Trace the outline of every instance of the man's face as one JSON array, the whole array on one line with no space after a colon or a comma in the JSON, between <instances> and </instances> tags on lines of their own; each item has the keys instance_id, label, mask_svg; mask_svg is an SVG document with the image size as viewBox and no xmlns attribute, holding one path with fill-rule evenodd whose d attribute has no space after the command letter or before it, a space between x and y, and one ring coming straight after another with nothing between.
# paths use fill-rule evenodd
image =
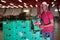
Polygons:
<instances>
[{"instance_id":1,"label":"man's face","mask_svg":"<svg viewBox=\"0 0 60 40\"><path fill-rule=\"evenodd\" d=\"M47 10L47 6L43 4L42 7L43 11L46 11Z\"/></svg>"}]
</instances>

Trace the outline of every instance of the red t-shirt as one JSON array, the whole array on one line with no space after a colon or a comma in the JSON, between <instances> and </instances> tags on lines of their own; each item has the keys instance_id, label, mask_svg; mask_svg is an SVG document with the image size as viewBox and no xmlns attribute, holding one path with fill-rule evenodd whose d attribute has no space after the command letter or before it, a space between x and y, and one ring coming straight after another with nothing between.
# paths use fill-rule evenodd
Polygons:
<instances>
[{"instance_id":1,"label":"red t-shirt","mask_svg":"<svg viewBox=\"0 0 60 40\"><path fill-rule=\"evenodd\" d=\"M53 13L48 10L47 12L42 13L41 17L44 25L47 25L51 24L50 23L50 19L51 21L54 17ZM46 32L52 32L54 30L54 26L48 26L50 27L46 27L41 31ZM40 27L44 26L43 25L41 26Z\"/></svg>"}]
</instances>

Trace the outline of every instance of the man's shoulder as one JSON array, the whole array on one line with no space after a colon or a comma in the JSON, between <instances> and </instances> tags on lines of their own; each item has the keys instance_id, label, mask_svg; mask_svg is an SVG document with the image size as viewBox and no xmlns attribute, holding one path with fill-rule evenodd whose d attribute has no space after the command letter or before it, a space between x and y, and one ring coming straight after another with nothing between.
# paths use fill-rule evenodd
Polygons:
<instances>
[{"instance_id":1,"label":"man's shoulder","mask_svg":"<svg viewBox=\"0 0 60 40\"><path fill-rule=\"evenodd\" d=\"M52 13L49 9L47 12Z\"/></svg>"},{"instance_id":2,"label":"man's shoulder","mask_svg":"<svg viewBox=\"0 0 60 40\"><path fill-rule=\"evenodd\" d=\"M49 9L48 12L47 10L48 14L54 15Z\"/></svg>"}]
</instances>

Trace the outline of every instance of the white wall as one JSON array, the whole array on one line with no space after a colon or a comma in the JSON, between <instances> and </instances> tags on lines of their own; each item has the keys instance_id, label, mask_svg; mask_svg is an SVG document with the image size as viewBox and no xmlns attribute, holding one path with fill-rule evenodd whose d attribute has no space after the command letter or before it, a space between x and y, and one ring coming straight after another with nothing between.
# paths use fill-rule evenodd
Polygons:
<instances>
[{"instance_id":1,"label":"white wall","mask_svg":"<svg viewBox=\"0 0 60 40\"><path fill-rule=\"evenodd\" d=\"M0 15L2 15L4 11L4 9L0 8Z\"/></svg>"},{"instance_id":2,"label":"white wall","mask_svg":"<svg viewBox=\"0 0 60 40\"><path fill-rule=\"evenodd\" d=\"M20 8L17 9L17 8L12 9L10 8L6 10L6 14L4 15L18 15L18 14L22 12L20 11L24 11ZM31 13L32 16L35 16L37 13L37 8L28 8L30 12L27 13L27 14ZM50 9L54 14L54 16L59 16L58 12L55 12L56 7L51 7ZM4 10L5 9L1 9L0 7L0 15L3 14ZM22 8L25 9L27 8Z\"/></svg>"},{"instance_id":3,"label":"white wall","mask_svg":"<svg viewBox=\"0 0 60 40\"><path fill-rule=\"evenodd\" d=\"M26 15L29 15L30 13L30 8L23 8L23 12L25 10L29 10L29 12L26 12Z\"/></svg>"},{"instance_id":4,"label":"white wall","mask_svg":"<svg viewBox=\"0 0 60 40\"><path fill-rule=\"evenodd\" d=\"M57 9L57 7L50 7L50 9L52 12L53 14L54 12L54 16L59 16L59 13L54 11L56 10L54 9Z\"/></svg>"},{"instance_id":5,"label":"white wall","mask_svg":"<svg viewBox=\"0 0 60 40\"><path fill-rule=\"evenodd\" d=\"M17 8L11 9L13 8L9 8L8 10L7 8L5 15L19 15L17 14L22 13L20 12L24 10L24 9L28 9L29 11L27 14L31 13L32 16L35 16L37 12L37 8L23 8L23 10L21 8L15 9ZM4 9L0 9L1 13L0 11L0 14L3 14Z\"/></svg>"},{"instance_id":6,"label":"white wall","mask_svg":"<svg viewBox=\"0 0 60 40\"><path fill-rule=\"evenodd\" d=\"M32 16L36 16L37 14L37 8L32 8L31 13Z\"/></svg>"},{"instance_id":7,"label":"white wall","mask_svg":"<svg viewBox=\"0 0 60 40\"><path fill-rule=\"evenodd\" d=\"M19 15L17 14L21 13L21 9L20 8L18 9L14 8L14 9L9 8L8 10L7 8L5 15Z\"/></svg>"},{"instance_id":8,"label":"white wall","mask_svg":"<svg viewBox=\"0 0 60 40\"><path fill-rule=\"evenodd\" d=\"M11 15L11 14L13 10L11 9L7 9L5 15Z\"/></svg>"}]
</instances>

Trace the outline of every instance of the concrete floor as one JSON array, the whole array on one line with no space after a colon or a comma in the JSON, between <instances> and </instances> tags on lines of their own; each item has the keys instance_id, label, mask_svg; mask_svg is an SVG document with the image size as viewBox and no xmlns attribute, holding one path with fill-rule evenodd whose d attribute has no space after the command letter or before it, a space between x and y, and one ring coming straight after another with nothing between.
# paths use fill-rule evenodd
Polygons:
<instances>
[{"instance_id":1,"label":"concrete floor","mask_svg":"<svg viewBox=\"0 0 60 40\"><path fill-rule=\"evenodd\" d=\"M56 22L55 23L55 29L54 36L54 40L60 40L60 24ZM2 33L2 31L0 31L0 40L3 40Z\"/></svg>"},{"instance_id":2,"label":"concrete floor","mask_svg":"<svg viewBox=\"0 0 60 40\"><path fill-rule=\"evenodd\" d=\"M60 23L55 22L55 29L54 36L54 40L60 40Z\"/></svg>"}]
</instances>

